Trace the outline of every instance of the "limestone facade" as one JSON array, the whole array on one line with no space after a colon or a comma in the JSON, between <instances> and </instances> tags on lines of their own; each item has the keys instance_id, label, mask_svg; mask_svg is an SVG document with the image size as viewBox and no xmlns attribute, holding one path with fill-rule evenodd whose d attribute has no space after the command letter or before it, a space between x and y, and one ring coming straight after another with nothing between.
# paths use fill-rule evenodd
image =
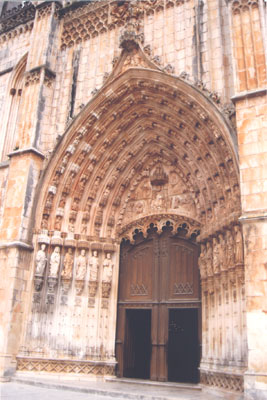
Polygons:
<instances>
[{"instance_id":1,"label":"limestone facade","mask_svg":"<svg viewBox=\"0 0 267 400\"><path fill-rule=\"evenodd\" d=\"M266 3L262 0L168 0L116 1L101 0L88 2L27 2L12 9L3 7L0 23L0 158L0 259L1 278L0 287L0 370L2 380L16 373L29 371L102 377L116 374L115 347L120 256L120 244L123 239L134 243L134 232L142 232L145 237L151 224L161 233L167 225L173 232L198 243L202 309L202 352L200 366L200 381L205 386L245 393L246 399L260 399L267 395L267 345L266 340L267 318L266 255L267 251L266 80Z\"/></svg>"}]
</instances>

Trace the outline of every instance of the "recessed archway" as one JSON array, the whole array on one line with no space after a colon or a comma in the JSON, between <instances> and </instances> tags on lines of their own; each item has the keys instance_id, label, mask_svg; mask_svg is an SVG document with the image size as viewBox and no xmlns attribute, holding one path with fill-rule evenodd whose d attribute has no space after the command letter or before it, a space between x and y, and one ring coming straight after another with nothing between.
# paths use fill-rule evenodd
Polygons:
<instances>
[{"instance_id":1,"label":"recessed archway","mask_svg":"<svg viewBox=\"0 0 267 400\"><path fill-rule=\"evenodd\" d=\"M199 263L202 282L203 316L203 348L201 368L201 378L205 383L228 382L231 371L227 372L228 361L237 366L235 378L231 380L233 389L239 390L242 385L241 371L245 362L246 352L245 341L236 346L245 329L242 317L244 304L243 287L242 241L237 219L240 214L239 176L234 133L230 125L215 104L197 88L181 79L167 74L148 61L140 48L136 46L128 50L124 49L115 69L101 90L74 120L57 146L40 182L40 194L36 202L35 234L34 238L36 267L34 273L32 322L35 318L39 321L35 328L24 333L29 355L33 355L41 346L44 360L55 355L66 358L65 362L57 361L63 369L70 363L70 355L77 355L88 363L88 373L114 373L116 360L114 356L119 263L119 246L122 238L133 239L133 233L140 229L145 235L152 222L160 233L167 221L174 235L180 231L188 238L193 238L202 244ZM38 273L40 256L48 259L47 267ZM55 315L64 315L65 331L57 321ZM211 373L211 360L219 360L217 370ZM237 306L229 312L229 297ZM45 361L40 361L37 367L45 370ZM219 310L222 319L217 320L215 309ZM233 329L233 315L235 315L237 328ZM103 371L99 372L100 359Z\"/></svg>"}]
</instances>

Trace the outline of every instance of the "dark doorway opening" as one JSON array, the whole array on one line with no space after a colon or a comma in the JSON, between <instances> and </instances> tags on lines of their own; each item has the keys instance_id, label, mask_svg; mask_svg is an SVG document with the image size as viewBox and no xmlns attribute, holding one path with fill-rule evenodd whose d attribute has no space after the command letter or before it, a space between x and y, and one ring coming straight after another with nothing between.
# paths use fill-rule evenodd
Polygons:
<instances>
[{"instance_id":1,"label":"dark doorway opening","mask_svg":"<svg viewBox=\"0 0 267 400\"><path fill-rule=\"evenodd\" d=\"M125 338L124 349L124 367L123 376L132 378L149 379L150 375L151 342L151 310L137 309L126 309L126 316Z\"/></svg>"},{"instance_id":2,"label":"dark doorway opening","mask_svg":"<svg viewBox=\"0 0 267 400\"><path fill-rule=\"evenodd\" d=\"M197 383L199 379L198 367L199 361L198 326L198 309L169 309L168 357L168 380L175 382L186 382Z\"/></svg>"}]
</instances>

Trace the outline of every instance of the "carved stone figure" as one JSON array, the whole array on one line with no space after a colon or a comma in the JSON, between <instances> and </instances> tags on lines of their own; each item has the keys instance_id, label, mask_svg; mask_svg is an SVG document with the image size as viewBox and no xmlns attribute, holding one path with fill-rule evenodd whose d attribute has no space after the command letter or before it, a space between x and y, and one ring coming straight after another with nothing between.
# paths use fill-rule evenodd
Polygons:
<instances>
[{"instance_id":1,"label":"carved stone figure","mask_svg":"<svg viewBox=\"0 0 267 400\"><path fill-rule=\"evenodd\" d=\"M206 249L206 258L207 274L208 276L212 276L213 274L213 263L211 243L209 242L207 242Z\"/></svg>"},{"instance_id":2,"label":"carved stone figure","mask_svg":"<svg viewBox=\"0 0 267 400\"><path fill-rule=\"evenodd\" d=\"M45 244L41 244L41 248L40 249L37 253L36 258L36 269L35 274L38 275L43 276L45 267L46 265L47 259L45 251L46 247L46 245Z\"/></svg>"},{"instance_id":3,"label":"carved stone figure","mask_svg":"<svg viewBox=\"0 0 267 400\"><path fill-rule=\"evenodd\" d=\"M51 256L50 261L50 267L49 276L53 277L57 277L58 269L59 271L60 259L60 250L59 246L56 246Z\"/></svg>"},{"instance_id":4,"label":"carved stone figure","mask_svg":"<svg viewBox=\"0 0 267 400\"><path fill-rule=\"evenodd\" d=\"M86 254L85 249L82 249L80 254L77 260L76 275L76 280L84 280L86 275Z\"/></svg>"},{"instance_id":5,"label":"carved stone figure","mask_svg":"<svg viewBox=\"0 0 267 400\"><path fill-rule=\"evenodd\" d=\"M234 253L233 242L233 238L230 230L227 230L226 236L226 240L227 256L227 264L228 268L232 267L234 263Z\"/></svg>"},{"instance_id":6,"label":"carved stone figure","mask_svg":"<svg viewBox=\"0 0 267 400\"><path fill-rule=\"evenodd\" d=\"M48 214L44 214L43 217L41 224L41 229L43 229L47 230L48 228Z\"/></svg>"},{"instance_id":7,"label":"carved stone figure","mask_svg":"<svg viewBox=\"0 0 267 400\"><path fill-rule=\"evenodd\" d=\"M243 263L243 241L240 227L236 226L235 227L235 262L238 263Z\"/></svg>"},{"instance_id":8,"label":"carved stone figure","mask_svg":"<svg viewBox=\"0 0 267 400\"><path fill-rule=\"evenodd\" d=\"M217 238L214 238L213 241L213 266L214 272L215 274L220 272L220 263L219 250L219 246Z\"/></svg>"},{"instance_id":9,"label":"carved stone figure","mask_svg":"<svg viewBox=\"0 0 267 400\"><path fill-rule=\"evenodd\" d=\"M60 231L61 229L62 221L62 217L60 216L56 216L55 224L54 226L55 230L56 230Z\"/></svg>"},{"instance_id":10,"label":"carved stone figure","mask_svg":"<svg viewBox=\"0 0 267 400\"><path fill-rule=\"evenodd\" d=\"M164 208L165 204L164 200L165 200L163 195L160 193L159 192L156 196L156 197L152 202L152 208L156 210L162 210L160 209Z\"/></svg>"},{"instance_id":11,"label":"carved stone figure","mask_svg":"<svg viewBox=\"0 0 267 400\"><path fill-rule=\"evenodd\" d=\"M102 281L104 282L111 283L112 279L113 271L113 266L111 258L111 254L107 252L106 257L103 263L103 272Z\"/></svg>"},{"instance_id":12,"label":"carved stone figure","mask_svg":"<svg viewBox=\"0 0 267 400\"><path fill-rule=\"evenodd\" d=\"M97 281L98 277L99 262L98 257L98 252L95 250L94 249L92 257L90 259L90 281Z\"/></svg>"},{"instance_id":13,"label":"carved stone figure","mask_svg":"<svg viewBox=\"0 0 267 400\"><path fill-rule=\"evenodd\" d=\"M74 261L73 252L72 248L68 248L68 250L64 258L64 262L63 263L64 267L61 274L62 278L71 279L72 276L73 262Z\"/></svg>"},{"instance_id":14,"label":"carved stone figure","mask_svg":"<svg viewBox=\"0 0 267 400\"><path fill-rule=\"evenodd\" d=\"M219 243L220 241L219 249L219 253L220 265L221 271L223 271L227 270L226 250L226 246L225 239L223 234L219 234Z\"/></svg>"},{"instance_id":15,"label":"carved stone figure","mask_svg":"<svg viewBox=\"0 0 267 400\"><path fill-rule=\"evenodd\" d=\"M70 233L74 233L75 231L75 221L72 217L69 221L68 229Z\"/></svg>"},{"instance_id":16,"label":"carved stone figure","mask_svg":"<svg viewBox=\"0 0 267 400\"><path fill-rule=\"evenodd\" d=\"M207 276L206 259L206 248L204 244L202 244L201 247L201 251L199 259L199 263L200 273L201 279L205 279Z\"/></svg>"}]
</instances>

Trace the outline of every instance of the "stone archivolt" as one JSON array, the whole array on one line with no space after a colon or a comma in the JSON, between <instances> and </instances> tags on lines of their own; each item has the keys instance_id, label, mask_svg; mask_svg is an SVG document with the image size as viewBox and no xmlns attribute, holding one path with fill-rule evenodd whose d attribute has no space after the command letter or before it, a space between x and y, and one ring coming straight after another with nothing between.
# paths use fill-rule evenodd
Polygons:
<instances>
[{"instance_id":1,"label":"stone archivolt","mask_svg":"<svg viewBox=\"0 0 267 400\"><path fill-rule=\"evenodd\" d=\"M240 197L236 156L228 125L216 108L196 89L183 81L160 72L128 65L127 70L123 71L125 60L138 52L140 59L145 60L144 54L139 50L128 51L124 50L120 61L101 91L83 110L70 127L60 145L61 150L52 159L45 178L51 189L44 189L48 194L42 193L43 222L38 220L37 226L52 230L58 209L64 210L64 219L61 225L61 232L67 232L71 223L73 233L77 235L117 238L117 233L128 223L149 213L156 214L166 213L175 215L179 214L194 218L202 227L202 238L236 220L240 213ZM168 182L158 185L152 185L151 177L160 163L168 177ZM151 62L147 61L147 67L152 68ZM112 221L116 221L116 228Z\"/></svg>"}]
</instances>

